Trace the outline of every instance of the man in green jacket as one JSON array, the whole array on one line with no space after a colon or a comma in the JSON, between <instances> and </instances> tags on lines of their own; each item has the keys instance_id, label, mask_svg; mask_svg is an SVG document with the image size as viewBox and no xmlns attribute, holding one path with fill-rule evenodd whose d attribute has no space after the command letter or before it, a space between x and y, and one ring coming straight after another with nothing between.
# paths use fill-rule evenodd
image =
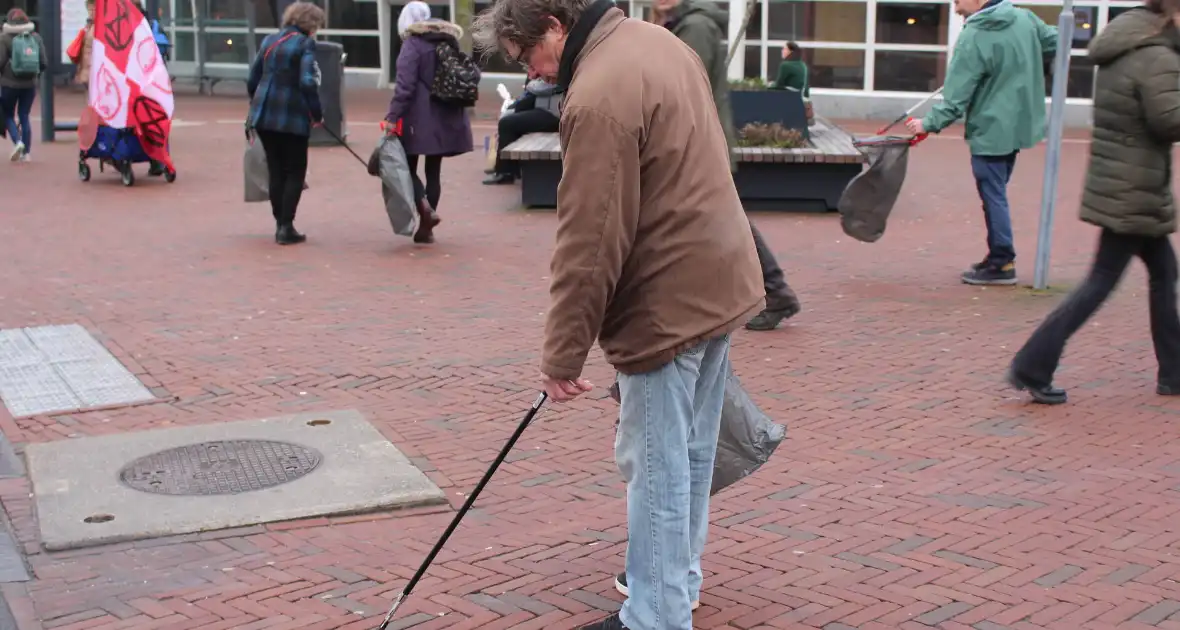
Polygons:
<instances>
[{"instance_id":1,"label":"man in green jacket","mask_svg":"<svg viewBox=\"0 0 1180 630\"><path fill-rule=\"evenodd\" d=\"M654 0L653 12L656 23L663 25L697 53L702 62L709 79L715 104L730 150L730 168L735 172L738 166L731 151L736 144L726 65L727 52L723 44L728 22L728 15L713 3L702 0ZM784 272L761 234L751 221L751 227L762 270L767 307L745 326L749 330L766 331L776 329L782 321L795 315L802 309L797 296L787 283Z\"/></svg>"},{"instance_id":2,"label":"man in green jacket","mask_svg":"<svg viewBox=\"0 0 1180 630\"><path fill-rule=\"evenodd\" d=\"M1013 6L1010 0L955 0L956 12L967 18L954 49L941 100L923 119L906 123L913 134L938 133L960 118L965 117L965 136L970 148L972 169L983 206L987 234L988 256L962 274L963 282L975 285L1016 285L1015 252L1007 190L1018 152L1036 145L1045 135L1045 80L1043 70L1043 57L1056 51L1057 29L1047 25L1031 11Z\"/></svg>"}]
</instances>

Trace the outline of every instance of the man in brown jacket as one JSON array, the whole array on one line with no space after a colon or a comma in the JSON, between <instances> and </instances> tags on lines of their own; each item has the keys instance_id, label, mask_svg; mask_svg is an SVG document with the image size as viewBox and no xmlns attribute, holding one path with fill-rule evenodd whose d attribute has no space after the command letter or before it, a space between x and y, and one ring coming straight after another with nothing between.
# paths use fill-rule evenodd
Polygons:
<instances>
[{"instance_id":1,"label":"man in brown jacket","mask_svg":"<svg viewBox=\"0 0 1180 630\"><path fill-rule=\"evenodd\" d=\"M498 49L566 90L561 120L564 172L558 192L558 226L542 364L545 391L556 401L569 401L592 387L580 375L596 336L609 362L620 372L621 406L615 457L627 485L628 536L626 569L630 593L620 613L585 628L600 630L691 630L691 602L698 598L701 580L700 560L707 534L709 494L728 364L729 335L765 307L760 268L751 232L730 175L728 150L707 77L698 55L664 28L626 17L608 0L500 0L475 23L474 36L483 49Z\"/></svg>"}]
</instances>

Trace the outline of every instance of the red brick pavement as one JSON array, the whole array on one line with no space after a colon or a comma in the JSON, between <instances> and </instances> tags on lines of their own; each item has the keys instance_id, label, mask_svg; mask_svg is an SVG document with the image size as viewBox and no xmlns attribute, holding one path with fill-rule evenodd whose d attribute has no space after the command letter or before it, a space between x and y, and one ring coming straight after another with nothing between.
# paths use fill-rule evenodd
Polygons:
<instances>
[{"instance_id":1,"label":"red brick pavement","mask_svg":"<svg viewBox=\"0 0 1180 630\"><path fill-rule=\"evenodd\" d=\"M1131 270L1119 294L1072 343L1059 378L1073 393L1071 405L1035 408L1002 386L1001 375L1012 353L1061 295L960 286L956 274L982 254L982 223L961 141L936 139L918 148L891 230L879 244L859 244L841 234L836 216L757 215L804 301L805 311L779 332L736 335L734 361L748 388L768 413L789 425L789 440L763 471L716 498L698 628L976 628L1180 628L1178 541L1180 402L1155 397L1142 269ZM266 207L241 204L241 127L210 122L175 130L176 185L149 180L125 190L109 172L84 185L75 180L71 142L36 148L36 163L0 167L4 264L0 272L0 327L80 321L171 402L125 409L15 420L0 413L0 428L17 445L80 436L239 420L304 410L357 408L422 467L458 506L533 397L554 216L516 209L514 189L480 187L482 161L474 155L446 161L439 244L425 249L391 236L374 181L341 149L315 149L299 224L311 237L305 247L277 248ZM28 556L36 580L3 588L26 630L33 628L370 628L451 517L449 509L312 520L57 553L41 550L26 480L0 480L0 499ZM401 612L398 629L569 629L618 605L608 577L620 568L625 536L621 483L611 461L613 404L600 387L588 400L545 411ZM1075 219L1086 145L1070 143L1064 156L1061 210L1054 241L1053 280L1067 286L1083 274L1096 232ZM1031 278L1043 152L1022 154L1012 186L1021 272ZM241 115L240 100L189 98L182 100L181 118L209 121ZM379 97L349 107L353 121L380 118ZM595 350L588 375L602 386L611 374ZM353 130L358 148L370 147L377 130L365 124Z\"/></svg>"}]
</instances>

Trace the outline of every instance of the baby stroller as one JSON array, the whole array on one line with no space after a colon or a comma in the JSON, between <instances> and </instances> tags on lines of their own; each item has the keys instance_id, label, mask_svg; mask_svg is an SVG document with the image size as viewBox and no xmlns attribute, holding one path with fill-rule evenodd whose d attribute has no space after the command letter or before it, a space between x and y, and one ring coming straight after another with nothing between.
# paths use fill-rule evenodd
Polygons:
<instances>
[{"instance_id":1,"label":"baby stroller","mask_svg":"<svg viewBox=\"0 0 1180 630\"><path fill-rule=\"evenodd\" d=\"M162 165L156 165L144 150L139 138L132 128L115 128L103 125L98 125L94 141L88 148L79 150L78 174L80 181L87 182L91 177L91 169L86 160L91 159L99 160L100 173L105 170L105 165L110 165L120 173L123 185L129 187L134 185L135 177L132 167L134 164L153 163L153 169L149 174L154 175L163 174L167 183L173 183L176 179L176 172L169 170Z\"/></svg>"}]
</instances>

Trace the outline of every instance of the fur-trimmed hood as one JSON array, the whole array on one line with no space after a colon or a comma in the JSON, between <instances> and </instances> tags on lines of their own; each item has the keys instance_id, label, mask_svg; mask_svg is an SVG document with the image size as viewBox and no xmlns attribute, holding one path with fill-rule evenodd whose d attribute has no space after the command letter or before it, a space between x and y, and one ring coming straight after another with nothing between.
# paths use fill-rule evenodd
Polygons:
<instances>
[{"instance_id":1,"label":"fur-trimmed hood","mask_svg":"<svg viewBox=\"0 0 1180 630\"><path fill-rule=\"evenodd\" d=\"M13 36L31 33L35 30L35 25L31 22L26 22L21 24L5 23L2 28L4 34Z\"/></svg>"},{"instance_id":2,"label":"fur-trimmed hood","mask_svg":"<svg viewBox=\"0 0 1180 630\"><path fill-rule=\"evenodd\" d=\"M433 18L428 20L414 23L410 25L402 35L403 39L409 36L444 35L458 40L462 38L463 30L459 25L441 19Z\"/></svg>"}]
</instances>

